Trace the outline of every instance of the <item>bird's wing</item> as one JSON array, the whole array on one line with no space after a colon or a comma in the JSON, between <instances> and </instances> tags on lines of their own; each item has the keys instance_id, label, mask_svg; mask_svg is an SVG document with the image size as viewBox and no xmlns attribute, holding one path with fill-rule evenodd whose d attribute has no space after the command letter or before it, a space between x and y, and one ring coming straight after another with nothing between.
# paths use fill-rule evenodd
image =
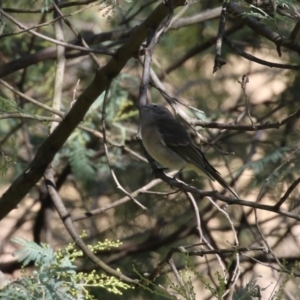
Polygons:
<instances>
[{"instance_id":1,"label":"bird's wing","mask_svg":"<svg viewBox=\"0 0 300 300\"><path fill-rule=\"evenodd\" d=\"M198 167L203 173L207 174L210 179L214 180L213 173L218 173L209 163L204 156L200 149L197 148L193 143L189 135L184 126L179 123L174 119L170 119L166 120L160 120L158 123L158 128L163 138L163 143L169 148L175 152L183 158L188 162Z\"/></svg>"},{"instance_id":2,"label":"bird's wing","mask_svg":"<svg viewBox=\"0 0 300 300\"><path fill-rule=\"evenodd\" d=\"M219 172L208 162L204 155L202 151L194 145L189 135L184 126L179 123L174 119L166 119L164 120L160 120L157 123L158 129L162 136L162 142L169 148L175 152L187 161L196 166L205 174L211 179L219 182L223 187L227 189L238 199L239 198L235 191L231 188L221 176Z\"/></svg>"},{"instance_id":3,"label":"bird's wing","mask_svg":"<svg viewBox=\"0 0 300 300\"><path fill-rule=\"evenodd\" d=\"M181 124L176 120L172 118L167 118L169 119L161 119L157 121L156 125L158 126L158 130L161 134L163 138L163 143L164 141L165 145L171 146L188 145L191 141L190 137L188 133L182 124Z\"/></svg>"},{"instance_id":4,"label":"bird's wing","mask_svg":"<svg viewBox=\"0 0 300 300\"><path fill-rule=\"evenodd\" d=\"M185 159L190 162L197 166L201 171L214 181L216 180L219 184L230 191L234 197L238 199L239 201L239 197L237 194L227 183L221 176L221 175L207 160L201 150L191 143L189 146L185 146L184 150L180 151L179 147L184 147L182 146L177 146L177 153L185 153L184 156Z\"/></svg>"}]
</instances>

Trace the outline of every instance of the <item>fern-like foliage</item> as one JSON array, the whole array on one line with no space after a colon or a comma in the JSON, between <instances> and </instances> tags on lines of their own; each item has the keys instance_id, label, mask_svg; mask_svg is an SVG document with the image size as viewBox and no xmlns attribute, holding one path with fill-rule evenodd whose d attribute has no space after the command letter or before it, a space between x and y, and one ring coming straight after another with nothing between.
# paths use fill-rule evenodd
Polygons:
<instances>
[{"instance_id":1,"label":"fern-like foliage","mask_svg":"<svg viewBox=\"0 0 300 300\"><path fill-rule=\"evenodd\" d=\"M255 174L257 175L266 170L271 163L277 164L286 152L290 150L290 148L288 147L280 147L271 152L267 153L264 157L260 159L249 163L244 165L241 170L247 169L248 167L252 168Z\"/></svg>"},{"instance_id":2,"label":"fern-like foliage","mask_svg":"<svg viewBox=\"0 0 300 300\"><path fill-rule=\"evenodd\" d=\"M0 96L0 114L5 113L11 113L18 112L22 112L22 110L18 107L17 103L11 100Z\"/></svg>"},{"instance_id":3,"label":"fern-like foliage","mask_svg":"<svg viewBox=\"0 0 300 300\"><path fill-rule=\"evenodd\" d=\"M17 147L15 147L13 148L13 152L11 155L7 154L4 150L0 148L0 174L4 176L12 165L17 162Z\"/></svg>"},{"instance_id":4,"label":"fern-like foliage","mask_svg":"<svg viewBox=\"0 0 300 300\"><path fill-rule=\"evenodd\" d=\"M4 148L0 147L0 174L4 176L12 165L16 163L18 151L18 147L14 145L16 144L15 143L14 139L11 139L13 147L10 147L9 151L4 150ZM15 101L5 98L0 96L0 115L2 114L17 113L23 113L24 111L19 107ZM3 125L1 129L0 135L3 134L9 130L7 125Z\"/></svg>"},{"instance_id":5,"label":"fern-like foliage","mask_svg":"<svg viewBox=\"0 0 300 300\"><path fill-rule=\"evenodd\" d=\"M21 238L13 238L12 241L24 247L19 250L17 250L14 254L19 257L19 261L22 261L24 266L28 265L31 261L34 261L36 266L43 265L43 263L47 264L51 264L51 260L52 261L54 256L54 252L50 247L49 245L45 244L39 245L23 239Z\"/></svg>"},{"instance_id":6,"label":"fern-like foliage","mask_svg":"<svg viewBox=\"0 0 300 300\"><path fill-rule=\"evenodd\" d=\"M292 179L291 175L295 171L296 173L299 166L299 154L295 153L295 157L291 158L287 164L282 164L287 156L285 155L291 151L291 147L281 147L265 154L262 158L255 161L252 161L242 166L238 171L239 174L248 168L252 168L255 178L249 188L259 186L268 178L268 182L265 184L265 188L273 187L283 178Z\"/></svg>"},{"instance_id":7,"label":"fern-like foliage","mask_svg":"<svg viewBox=\"0 0 300 300\"><path fill-rule=\"evenodd\" d=\"M255 278L245 285L247 286L240 289L234 293L233 294L232 300L246 300L261 299L261 295L260 290L261 292L261 288L260 286L256 284L258 278Z\"/></svg>"},{"instance_id":8,"label":"fern-like foliage","mask_svg":"<svg viewBox=\"0 0 300 300\"><path fill-rule=\"evenodd\" d=\"M99 149L98 146L89 146L92 137L89 133L79 130L75 130L69 138L66 146L61 151L63 157L67 157L72 169L72 172L76 178L86 186L91 187L97 177L97 173L104 174L109 174L109 169L106 157L103 153L100 157L96 155ZM125 144L125 140L135 132L131 127L131 117L136 116L138 112L131 101L128 98L128 92L121 87L123 81L130 85L131 82L135 83L134 78L126 74L122 74L112 81L109 93L109 96L106 108L105 119L107 136L113 141L120 145ZM104 96L102 93L92 105L85 116L84 121L84 125L97 131L101 130L103 117L102 110ZM109 157L112 168L124 169L124 163L121 158L122 156L122 149L115 147L109 147ZM111 5L111 1L106 0L103 4Z\"/></svg>"},{"instance_id":9,"label":"fern-like foliage","mask_svg":"<svg viewBox=\"0 0 300 300\"><path fill-rule=\"evenodd\" d=\"M288 0L290 1L282 0L275 0L271 2L266 1L261 3L259 7L248 3L247 4L247 0L243 2L244 16L250 16L261 20L269 26L274 28L278 33L284 35L282 31L284 26L290 30L295 26L298 16L300 9L299 3L295 0Z\"/></svg>"},{"instance_id":10,"label":"fern-like foliage","mask_svg":"<svg viewBox=\"0 0 300 300\"><path fill-rule=\"evenodd\" d=\"M69 150L69 160L73 173L74 174L76 178L85 183L87 183L94 180L96 175L96 170L92 164L91 159L90 161L91 156L90 154L91 150L89 151L87 150L84 142L81 143L78 139L72 143L72 144Z\"/></svg>"},{"instance_id":11,"label":"fern-like foliage","mask_svg":"<svg viewBox=\"0 0 300 300\"><path fill-rule=\"evenodd\" d=\"M95 298L89 293L89 288L94 287L103 288L110 292L117 294L122 294L122 290L130 288L130 286L120 281L116 278L102 274L97 274L95 270L90 273L77 273L74 261L83 255L81 251L76 250L74 244L70 244L66 249L55 252L50 246L45 244L39 245L33 242L20 238L14 238L13 241L23 247L14 253L19 257L19 261L23 262L24 266L33 261L37 268L30 276L23 272L23 276L17 280L12 282L0 290L0 299L29 300L38 300L42 299L53 300L82 300L87 299L91 300ZM120 242L105 241L104 243L99 243L95 246L89 246L92 251L106 250L112 247L118 247Z\"/></svg>"}]
</instances>

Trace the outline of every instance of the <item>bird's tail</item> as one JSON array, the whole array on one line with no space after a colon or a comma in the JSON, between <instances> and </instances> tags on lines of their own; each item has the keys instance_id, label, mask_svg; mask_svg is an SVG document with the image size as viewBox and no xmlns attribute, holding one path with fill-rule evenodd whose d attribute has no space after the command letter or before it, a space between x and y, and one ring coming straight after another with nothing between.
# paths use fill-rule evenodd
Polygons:
<instances>
[{"instance_id":1,"label":"bird's tail","mask_svg":"<svg viewBox=\"0 0 300 300\"><path fill-rule=\"evenodd\" d=\"M232 193L236 199L240 200L239 196L238 195L226 182L219 174L215 169L214 171L216 172L210 172L210 173L215 180L221 185Z\"/></svg>"},{"instance_id":2,"label":"bird's tail","mask_svg":"<svg viewBox=\"0 0 300 300\"><path fill-rule=\"evenodd\" d=\"M180 151L180 152L177 150L177 153L185 153L183 157L185 160L189 162L187 166L189 168L195 170L198 174L198 175L215 180L221 184L224 188L229 190L235 198L240 199L236 192L231 188L221 176L219 172L210 164L201 150L190 142L189 147L184 146L184 151ZM178 144L176 150L181 146L178 146Z\"/></svg>"}]
</instances>

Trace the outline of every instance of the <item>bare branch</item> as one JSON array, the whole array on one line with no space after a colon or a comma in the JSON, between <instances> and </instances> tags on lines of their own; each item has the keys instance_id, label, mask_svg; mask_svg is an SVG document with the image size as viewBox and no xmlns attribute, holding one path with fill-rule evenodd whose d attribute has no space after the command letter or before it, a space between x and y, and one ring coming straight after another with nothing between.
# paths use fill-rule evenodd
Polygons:
<instances>
[{"instance_id":1,"label":"bare branch","mask_svg":"<svg viewBox=\"0 0 300 300\"><path fill-rule=\"evenodd\" d=\"M29 191L41 177L54 156L63 145L69 136L83 118L90 106L105 89L109 81L114 77L118 75L129 59L135 56L141 44L147 36L147 30L149 26L154 29L158 27L170 11L166 8L164 4L160 4L143 23L134 29L131 36L125 44L117 50L116 55L101 69L97 71L94 80L78 98L75 104L56 129L43 143L40 147L34 159L28 167L13 183L10 187L3 195L0 200L0 220L16 207L21 200ZM185 0L174 0L174 7L184 5Z\"/></svg>"}]
</instances>

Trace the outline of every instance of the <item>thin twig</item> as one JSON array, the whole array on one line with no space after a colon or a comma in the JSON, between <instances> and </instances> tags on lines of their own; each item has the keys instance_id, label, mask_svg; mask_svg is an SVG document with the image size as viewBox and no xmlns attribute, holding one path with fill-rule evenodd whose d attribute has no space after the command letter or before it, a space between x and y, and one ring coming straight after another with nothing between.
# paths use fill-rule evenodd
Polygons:
<instances>
[{"instance_id":1,"label":"thin twig","mask_svg":"<svg viewBox=\"0 0 300 300\"><path fill-rule=\"evenodd\" d=\"M271 254L281 269L282 267L282 265L273 251L269 245L260 228L258 220L257 210L255 208L254 210L255 220L257 231L258 229L259 234L262 239L264 243L266 248L267 248L269 253L271 253Z\"/></svg>"},{"instance_id":2,"label":"thin twig","mask_svg":"<svg viewBox=\"0 0 300 300\"><path fill-rule=\"evenodd\" d=\"M171 24L169 28L172 29L177 29L195 24L199 24L210 20L219 17L221 13L222 7L218 7L216 8L210 9L199 13L199 14L192 15L187 17L174 20L175 18L173 19Z\"/></svg>"},{"instance_id":3,"label":"thin twig","mask_svg":"<svg viewBox=\"0 0 300 300\"><path fill-rule=\"evenodd\" d=\"M89 217L98 215L103 213L108 210L116 207L120 205L124 204L136 197L140 194L147 193L148 190L156 186L162 182L160 179L155 179L150 182L141 188L131 193L131 198L130 196L126 196L120 199L115 201L112 203L96 209L95 210L91 210L77 216L73 217L73 222L88 218Z\"/></svg>"},{"instance_id":4,"label":"thin twig","mask_svg":"<svg viewBox=\"0 0 300 300\"><path fill-rule=\"evenodd\" d=\"M136 281L126 276L119 271L113 269L97 257L87 246L79 235L74 226L70 215L65 206L56 189L55 183L52 171L52 169L49 165L44 174L45 181L50 195L56 209L62 221L70 235L73 239L75 243L83 252L88 258L106 273L116 277L123 281L131 284L136 282Z\"/></svg>"},{"instance_id":5,"label":"thin twig","mask_svg":"<svg viewBox=\"0 0 300 300\"><path fill-rule=\"evenodd\" d=\"M52 102L52 108L56 111L60 111L61 107L61 100L63 87L64 77L65 65L66 61L65 54L65 48L62 46L56 45L57 49L56 69L55 76L54 88ZM64 41L64 33L61 20L56 20L58 21L54 22L54 27L55 37L57 40ZM54 130L58 124L57 122L52 122L50 126L50 135ZM54 19L57 15L57 12L54 11ZM55 2L53 2L53 5L56 6ZM54 116L52 117L55 117L55 113Z\"/></svg>"},{"instance_id":6,"label":"thin twig","mask_svg":"<svg viewBox=\"0 0 300 300\"><path fill-rule=\"evenodd\" d=\"M69 48L86 52L91 52L105 54L109 53L111 51L99 49L94 49L78 46L74 45L64 42L54 39L39 33L33 30L28 30L30 33L42 39L57 45L63 46ZM1 9L0 8L0 13L2 14L8 19L22 29L27 30L28 28L11 16ZM111 55L113 55L113 52L111 52Z\"/></svg>"},{"instance_id":7,"label":"thin twig","mask_svg":"<svg viewBox=\"0 0 300 300\"><path fill-rule=\"evenodd\" d=\"M249 247L229 249L221 249L199 250L186 250L186 248L182 246L180 247L174 247L170 249L162 261L159 262L156 267L147 278L147 280L152 281L155 279L162 273L163 269L168 263L173 254L177 253L181 253L186 254L190 256L199 256L201 257L212 254L215 255L215 254L222 255L227 254L231 255L235 253L241 253L251 251L263 251L266 249L263 247Z\"/></svg>"},{"instance_id":8,"label":"thin twig","mask_svg":"<svg viewBox=\"0 0 300 300\"><path fill-rule=\"evenodd\" d=\"M163 170L157 169L153 169L154 173L156 177L161 179L174 188L178 188L178 189L193 193L200 196L207 196L212 197L231 205L235 204L236 205L246 206L263 210L269 211L298 220L300 220L300 214L293 213L283 210L278 210L273 206L259 203L251 201L246 201L246 200L230 198L219 193L215 191L202 191L194 187L179 181L174 181L174 179L166 175Z\"/></svg>"},{"instance_id":9,"label":"thin twig","mask_svg":"<svg viewBox=\"0 0 300 300\"><path fill-rule=\"evenodd\" d=\"M86 42L80 33L76 30L68 19L64 17L62 12L59 8L54 2L53 5L58 14L62 17L63 17L63 21L64 21L67 26L69 27L76 37L77 37L84 47L89 48L88 44ZM88 53L98 67L99 69L101 66L101 64L95 54L91 52Z\"/></svg>"},{"instance_id":10,"label":"thin twig","mask_svg":"<svg viewBox=\"0 0 300 300\"><path fill-rule=\"evenodd\" d=\"M234 246L238 248L239 246L239 242L238 237L236 232L235 227L228 213L223 209L214 201L209 197L207 197L211 204L226 217L229 223L234 236L235 244ZM233 283L232 288L236 283L238 278L236 277L239 273L240 264L239 259L239 255L237 252L236 257L236 264L234 274L232 278L231 279Z\"/></svg>"},{"instance_id":11,"label":"thin twig","mask_svg":"<svg viewBox=\"0 0 300 300\"><path fill-rule=\"evenodd\" d=\"M206 50L212 46L215 45L217 38L216 36L209 38L206 42L199 44L197 44L191 48L189 49L191 50L186 51L184 55L180 57L168 67L165 69L163 73L158 76L161 80L165 78L165 76L181 66L189 59L202 52ZM243 27L243 23L239 22L235 22L235 24L230 28L225 31L225 35L229 35L236 32L237 31Z\"/></svg>"},{"instance_id":12,"label":"thin twig","mask_svg":"<svg viewBox=\"0 0 300 300\"><path fill-rule=\"evenodd\" d=\"M200 244L204 244L203 243L204 238L201 226L200 214L197 203L196 202L192 194L188 192L187 191L187 196L191 203L194 210L194 212L196 219L196 224L197 224L196 228L199 234L200 241Z\"/></svg>"},{"instance_id":13,"label":"thin twig","mask_svg":"<svg viewBox=\"0 0 300 300\"><path fill-rule=\"evenodd\" d=\"M147 42L146 46L143 50L144 57L142 78L139 91L139 95L138 104L141 105L145 105L147 102L147 95L148 87L150 79L150 73L151 65L153 50L155 43L155 39L156 31L151 28L148 28ZM141 127L140 122L139 120L139 125L138 132L136 136L140 139L141 137ZM153 161L152 157L148 154L145 148L143 147L145 153L147 153L146 156L149 157L150 161ZM154 161L153 164L155 164Z\"/></svg>"},{"instance_id":14,"label":"thin twig","mask_svg":"<svg viewBox=\"0 0 300 300\"><path fill-rule=\"evenodd\" d=\"M10 85L5 81L1 79L0 78L0 83L13 92L21 97L38 106L61 117L65 116L64 115L64 113L56 109L51 108L51 107L41 103L40 102L21 92Z\"/></svg>"},{"instance_id":15,"label":"thin twig","mask_svg":"<svg viewBox=\"0 0 300 300\"><path fill-rule=\"evenodd\" d=\"M279 170L286 166L286 165L290 163L291 159L295 156L300 149L300 146L293 150L288 158L281 164L277 167L275 169L265 180L263 185L261 188L256 201L258 202L260 201L265 190L266 186L269 182L271 178L274 174L277 174ZM279 208L278 205L280 206L283 202L281 201L285 201L287 198L289 194L286 194L287 197L285 198L282 197L279 201L275 206L275 207ZM282 200L283 199L285 200Z\"/></svg>"},{"instance_id":16,"label":"thin twig","mask_svg":"<svg viewBox=\"0 0 300 300\"><path fill-rule=\"evenodd\" d=\"M279 209L282 204L284 203L291 193L296 187L300 182L300 177L298 177L290 186L285 193L275 205L274 207Z\"/></svg>"},{"instance_id":17,"label":"thin twig","mask_svg":"<svg viewBox=\"0 0 300 300\"><path fill-rule=\"evenodd\" d=\"M295 70L300 70L300 66L298 65L282 64L270 62L256 57L248 53L247 53L240 49L235 46L225 35L223 38L224 43L231 49L239 55L247 59L247 60L255 62L262 65L268 66L272 68L288 69Z\"/></svg>"},{"instance_id":18,"label":"thin twig","mask_svg":"<svg viewBox=\"0 0 300 300\"><path fill-rule=\"evenodd\" d=\"M228 0L223 0L222 8L220 18L218 32L216 43L216 48L215 61L213 69L213 73L217 72L222 66L226 64L225 60L221 58L222 43L223 37L225 33L225 28L227 13L227 6L229 2Z\"/></svg>"},{"instance_id":19,"label":"thin twig","mask_svg":"<svg viewBox=\"0 0 300 300\"><path fill-rule=\"evenodd\" d=\"M65 8L68 7L84 5L88 5L93 2L95 2L95 0L84 0L82 1L72 1L64 3L62 3L58 6L61 8ZM41 9L27 9L13 8L7 7L9 8L5 8L4 7L5 11L13 13L31 13L36 14L41 12ZM47 13L51 13L53 11L53 7L49 7L49 8L47 11Z\"/></svg>"},{"instance_id":20,"label":"thin twig","mask_svg":"<svg viewBox=\"0 0 300 300\"><path fill-rule=\"evenodd\" d=\"M146 3L145 3L138 8L140 9L136 9L138 10L130 16L124 20L121 21L119 25L123 25L130 22L133 19L145 8L157 1L158 0L152 0L150 1ZM133 4L132 5L133 7Z\"/></svg>"},{"instance_id":21,"label":"thin twig","mask_svg":"<svg viewBox=\"0 0 300 300\"><path fill-rule=\"evenodd\" d=\"M85 10L94 6L98 5L98 3L92 3L78 10L71 13L67 14L63 16L59 16L46 22L41 23L25 29L15 32L0 35L0 39L1 39L8 36L18 35L28 31L40 28L46 26L48 26L57 21L63 18L65 18L73 16ZM3 9L7 12L11 12L9 10L5 9ZM58 5L57 7L62 7ZM48 10L47 12L49 12Z\"/></svg>"},{"instance_id":22,"label":"thin twig","mask_svg":"<svg viewBox=\"0 0 300 300\"><path fill-rule=\"evenodd\" d=\"M277 271L279 273L285 273L289 275L291 275L291 270L283 268L279 268L275 267L270 263L269 264L265 263L262 262L255 258L256 257L249 256L243 253L241 253L241 255L248 258L248 259L253 261L260 265L261 265L267 268L271 268L273 270ZM293 272L293 276L298 277L300 277L300 273L295 272L294 274ZM263 248L262 251L264 251Z\"/></svg>"},{"instance_id":23,"label":"thin twig","mask_svg":"<svg viewBox=\"0 0 300 300\"><path fill-rule=\"evenodd\" d=\"M245 125L239 125L234 123L224 124L216 122L208 122L197 120L193 120L193 125L197 125L201 126L205 128L211 128L226 129L242 131L259 131L259 130L275 128L277 129L295 119L300 118L300 107L296 112L289 115L289 116L285 118L280 121L274 122L267 121L263 124L254 124L253 126Z\"/></svg>"},{"instance_id":24,"label":"thin twig","mask_svg":"<svg viewBox=\"0 0 300 300\"><path fill-rule=\"evenodd\" d=\"M251 114L250 109L250 105L246 91L246 87L249 82L249 78L248 74L244 74L242 77L242 79L237 82L240 83L242 90L245 102L246 102L246 111L249 118L254 129L254 125L255 127Z\"/></svg>"},{"instance_id":25,"label":"thin twig","mask_svg":"<svg viewBox=\"0 0 300 300\"><path fill-rule=\"evenodd\" d=\"M278 33L274 31L269 27L261 23L260 21L253 17L244 15L244 9L236 3L230 1L227 7L230 13L232 13L237 19L241 21L253 30L256 34L264 36L267 39L273 42L276 46L278 51L281 46L294 51L300 54L300 44L289 38L285 38Z\"/></svg>"},{"instance_id":26,"label":"thin twig","mask_svg":"<svg viewBox=\"0 0 300 300\"><path fill-rule=\"evenodd\" d=\"M111 81L110 81L105 91L105 93L102 108L102 120L101 120L103 136L103 141L107 162L110 169L111 174L118 188L125 194L141 208L144 210L144 211L148 209L144 206L138 201L133 197L132 198L131 194L124 189L119 182L115 174L110 162L107 144L106 129L105 123L106 119L106 107L108 98L109 90L111 83Z\"/></svg>"}]
</instances>

